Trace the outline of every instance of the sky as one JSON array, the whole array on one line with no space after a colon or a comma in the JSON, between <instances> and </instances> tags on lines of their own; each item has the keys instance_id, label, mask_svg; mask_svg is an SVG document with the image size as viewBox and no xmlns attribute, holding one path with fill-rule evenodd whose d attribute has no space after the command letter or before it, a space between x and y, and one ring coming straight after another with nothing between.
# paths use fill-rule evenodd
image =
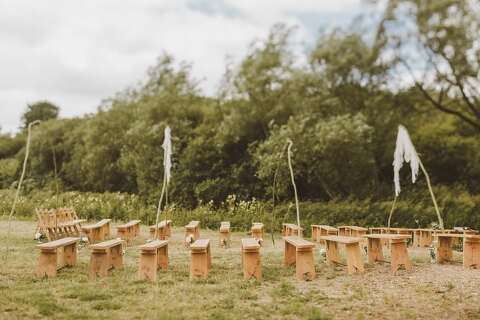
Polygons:
<instances>
[{"instance_id":1,"label":"sky","mask_svg":"<svg viewBox=\"0 0 480 320\"><path fill-rule=\"evenodd\" d=\"M0 0L0 127L2 132L14 132L18 129L21 115L28 104L40 100L48 100L60 106L62 118L95 112L102 100L144 79L147 68L155 64L157 58L164 53L172 54L177 61L186 61L193 64L193 76L200 81L203 92L208 95L214 95L225 70L227 56L237 63L247 52L248 46L252 41L265 38L274 24L280 22L296 27L294 46L300 51L313 44L321 29L346 26L367 6L360 0L147 0L51 0L47 1L31 0Z\"/></svg>"}]
</instances>

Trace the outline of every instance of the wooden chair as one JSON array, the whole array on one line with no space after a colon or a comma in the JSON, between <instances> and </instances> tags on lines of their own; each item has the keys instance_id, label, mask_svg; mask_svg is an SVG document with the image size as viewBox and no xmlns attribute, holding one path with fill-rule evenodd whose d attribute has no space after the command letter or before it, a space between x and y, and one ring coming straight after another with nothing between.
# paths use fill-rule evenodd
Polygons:
<instances>
[{"instance_id":1,"label":"wooden chair","mask_svg":"<svg viewBox=\"0 0 480 320\"><path fill-rule=\"evenodd\" d=\"M125 224L117 226L117 236L123 240L125 240L128 244L130 243L139 235L140 231L140 220L133 220Z\"/></svg>"},{"instance_id":2,"label":"wooden chair","mask_svg":"<svg viewBox=\"0 0 480 320\"><path fill-rule=\"evenodd\" d=\"M60 239L66 237L76 237L80 236L80 229L81 225L85 220L78 219L74 210L67 208L60 208L58 209L36 209L36 214L38 219L36 231L46 236L49 241Z\"/></svg>"},{"instance_id":3,"label":"wooden chair","mask_svg":"<svg viewBox=\"0 0 480 320\"><path fill-rule=\"evenodd\" d=\"M320 237L325 236L333 235L337 235L338 231L338 229L330 226L324 225L311 225L312 237L312 241L322 243L320 244L325 244L324 240L320 240Z\"/></svg>"},{"instance_id":4,"label":"wooden chair","mask_svg":"<svg viewBox=\"0 0 480 320\"><path fill-rule=\"evenodd\" d=\"M108 271L113 268L118 269L123 268L123 249L124 241L119 239L111 240L95 244L90 246L91 252L90 264L89 273L89 279L94 280L98 277L104 277L108 275Z\"/></svg>"},{"instance_id":5,"label":"wooden chair","mask_svg":"<svg viewBox=\"0 0 480 320\"><path fill-rule=\"evenodd\" d=\"M211 268L211 262L210 239L201 239L196 241L190 246L191 254L190 277L191 279L198 278L207 278L209 272Z\"/></svg>"},{"instance_id":6,"label":"wooden chair","mask_svg":"<svg viewBox=\"0 0 480 320\"><path fill-rule=\"evenodd\" d=\"M36 246L40 251L36 272L37 277L42 278L45 276L50 277L56 277L57 270L67 266L75 266L77 259L77 244L80 239L78 238L69 237L42 244Z\"/></svg>"},{"instance_id":7,"label":"wooden chair","mask_svg":"<svg viewBox=\"0 0 480 320\"><path fill-rule=\"evenodd\" d=\"M155 239L155 232L158 228L158 239L163 240L167 240L170 236L171 238L171 220L164 220L159 222L158 227L155 225L149 227L150 240L151 239Z\"/></svg>"},{"instance_id":8,"label":"wooden chair","mask_svg":"<svg viewBox=\"0 0 480 320\"><path fill-rule=\"evenodd\" d=\"M254 278L258 281L262 281L262 274L260 254L260 249L261 247L257 240L252 238L242 239L242 262L244 277L245 280L250 280L248 279Z\"/></svg>"},{"instance_id":9,"label":"wooden chair","mask_svg":"<svg viewBox=\"0 0 480 320\"><path fill-rule=\"evenodd\" d=\"M220 247L228 248L230 247L231 239L230 226L230 222L221 222L220 229L219 228L220 238Z\"/></svg>"},{"instance_id":10,"label":"wooden chair","mask_svg":"<svg viewBox=\"0 0 480 320\"><path fill-rule=\"evenodd\" d=\"M185 244L187 247L194 242L200 238L200 222L198 221L192 221L187 225L185 227Z\"/></svg>"},{"instance_id":11,"label":"wooden chair","mask_svg":"<svg viewBox=\"0 0 480 320\"><path fill-rule=\"evenodd\" d=\"M349 274L360 273L364 273L364 264L362 258L360 247L360 243L364 240L360 238L341 236L324 236L319 239L326 241L326 260L328 265L338 264L342 265L339 257L338 248L338 244L345 245L347 257L347 269Z\"/></svg>"},{"instance_id":12,"label":"wooden chair","mask_svg":"<svg viewBox=\"0 0 480 320\"><path fill-rule=\"evenodd\" d=\"M88 237L89 243L93 243L101 241L103 241L110 236L110 225L111 219L102 219L101 221L91 225L83 226L82 225L82 230L87 237Z\"/></svg>"},{"instance_id":13,"label":"wooden chair","mask_svg":"<svg viewBox=\"0 0 480 320\"><path fill-rule=\"evenodd\" d=\"M283 238L285 242L284 257L284 261L285 265L296 265L296 278L299 280L312 280L316 277L315 271L313 250L316 244L303 239L296 236L288 236Z\"/></svg>"},{"instance_id":14,"label":"wooden chair","mask_svg":"<svg viewBox=\"0 0 480 320\"><path fill-rule=\"evenodd\" d=\"M262 223L253 223L251 228L252 238L256 239L259 243L261 245L262 241L263 243L264 231L264 224Z\"/></svg>"},{"instance_id":15,"label":"wooden chair","mask_svg":"<svg viewBox=\"0 0 480 320\"><path fill-rule=\"evenodd\" d=\"M139 247L141 251L140 255L138 275L138 280L147 280L155 282L157 278L157 272L159 269L164 270L168 269L168 240L155 240L151 242L146 244Z\"/></svg>"},{"instance_id":16,"label":"wooden chair","mask_svg":"<svg viewBox=\"0 0 480 320\"><path fill-rule=\"evenodd\" d=\"M381 262L386 262L384 258L383 251L383 244L382 240L389 241L390 245L391 259L391 270L394 276L402 265L408 271L412 271L412 265L409 258L407 248L407 242L411 235L393 234L371 234L365 236L368 240L368 262L372 264L378 261Z\"/></svg>"}]
</instances>

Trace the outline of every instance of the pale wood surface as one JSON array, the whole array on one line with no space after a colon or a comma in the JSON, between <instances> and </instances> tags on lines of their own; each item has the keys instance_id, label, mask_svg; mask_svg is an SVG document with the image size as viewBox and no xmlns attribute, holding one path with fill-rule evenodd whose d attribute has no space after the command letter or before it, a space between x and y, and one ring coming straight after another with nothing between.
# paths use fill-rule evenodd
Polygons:
<instances>
[{"instance_id":1,"label":"pale wood surface","mask_svg":"<svg viewBox=\"0 0 480 320\"><path fill-rule=\"evenodd\" d=\"M321 240L323 240L336 242L346 244L358 243L363 241L363 239L361 238L356 237L336 236L323 236L318 238Z\"/></svg>"}]
</instances>

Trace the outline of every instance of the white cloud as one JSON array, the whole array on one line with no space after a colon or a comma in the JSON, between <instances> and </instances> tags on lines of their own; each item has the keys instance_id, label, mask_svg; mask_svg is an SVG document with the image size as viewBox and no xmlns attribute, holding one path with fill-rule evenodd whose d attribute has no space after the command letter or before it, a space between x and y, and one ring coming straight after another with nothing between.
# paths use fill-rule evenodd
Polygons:
<instances>
[{"instance_id":1,"label":"white cloud","mask_svg":"<svg viewBox=\"0 0 480 320\"><path fill-rule=\"evenodd\" d=\"M317 1L311 0L244 0L240 1L226 0L186 0L176 1L130 0L126 1L100 0L67 1L63 0L38 1L32 0L0 0L0 124L3 130L14 131L19 125L20 115L27 103L46 98L60 105L64 116L77 115L95 111L101 100L108 97L143 78L147 68L155 63L157 57L164 52L170 53L177 59L192 62L194 77L202 80L202 88L208 95L213 93L224 71L226 55L231 56L238 61L246 52L248 45L252 40L265 37L273 24L279 22L298 26L297 37L308 42L315 38L318 26L333 23L339 18L350 17L359 10L360 0ZM302 14L309 14L309 24L302 19ZM312 23L318 13L318 24Z\"/></svg>"}]
</instances>

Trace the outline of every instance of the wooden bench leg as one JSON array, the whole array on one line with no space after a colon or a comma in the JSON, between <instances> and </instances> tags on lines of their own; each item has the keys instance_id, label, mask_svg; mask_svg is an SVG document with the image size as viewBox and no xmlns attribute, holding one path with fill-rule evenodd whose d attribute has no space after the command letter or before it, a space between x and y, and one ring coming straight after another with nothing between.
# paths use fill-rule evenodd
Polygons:
<instances>
[{"instance_id":1,"label":"wooden bench leg","mask_svg":"<svg viewBox=\"0 0 480 320\"><path fill-rule=\"evenodd\" d=\"M111 263L109 262L109 258L107 252L103 251L95 251L91 253L90 263L89 276L89 280L94 280L98 277L96 276L103 277L104 277L108 275L108 271L111 267Z\"/></svg>"},{"instance_id":2,"label":"wooden bench leg","mask_svg":"<svg viewBox=\"0 0 480 320\"><path fill-rule=\"evenodd\" d=\"M476 269L480 268L480 242L478 239L474 239L464 238L463 259L463 266L466 268L476 268Z\"/></svg>"},{"instance_id":3,"label":"wooden bench leg","mask_svg":"<svg viewBox=\"0 0 480 320\"><path fill-rule=\"evenodd\" d=\"M57 271L57 251L55 250L41 250L36 271L36 273L37 277L42 278L45 276L50 277L56 277Z\"/></svg>"},{"instance_id":4,"label":"wooden bench leg","mask_svg":"<svg viewBox=\"0 0 480 320\"><path fill-rule=\"evenodd\" d=\"M138 280L147 280L155 282L157 278L157 274L158 262L157 251L142 251L140 257L139 267L138 274Z\"/></svg>"},{"instance_id":5,"label":"wooden bench leg","mask_svg":"<svg viewBox=\"0 0 480 320\"><path fill-rule=\"evenodd\" d=\"M164 270L168 270L169 257L168 256L168 246L166 246L159 248L157 251L157 259L158 257L157 265L159 269Z\"/></svg>"},{"instance_id":6,"label":"wooden bench leg","mask_svg":"<svg viewBox=\"0 0 480 320\"><path fill-rule=\"evenodd\" d=\"M296 254L296 276L298 280L305 280L310 281L314 279L316 275L315 270L313 254L313 248L309 248L307 249L297 249Z\"/></svg>"},{"instance_id":7,"label":"wooden bench leg","mask_svg":"<svg viewBox=\"0 0 480 320\"><path fill-rule=\"evenodd\" d=\"M407 244L405 240L398 241L391 241L391 269L393 274L395 275L401 266L404 266L405 270L410 271L412 270L412 265L409 258L407 248Z\"/></svg>"},{"instance_id":8,"label":"wooden bench leg","mask_svg":"<svg viewBox=\"0 0 480 320\"><path fill-rule=\"evenodd\" d=\"M287 266L295 264L296 260L296 248L292 245L285 241L284 258L284 264Z\"/></svg>"},{"instance_id":9,"label":"wooden bench leg","mask_svg":"<svg viewBox=\"0 0 480 320\"><path fill-rule=\"evenodd\" d=\"M123 268L123 250L122 245L117 245L119 246L112 247L110 250L110 258L111 264L115 269L119 269Z\"/></svg>"},{"instance_id":10,"label":"wooden bench leg","mask_svg":"<svg viewBox=\"0 0 480 320\"><path fill-rule=\"evenodd\" d=\"M261 281L262 279L261 260L259 251L246 251L242 250L242 259L244 278L245 280L249 280L253 277L255 277L257 281Z\"/></svg>"},{"instance_id":11,"label":"wooden bench leg","mask_svg":"<svg viewBox=\"0 0 480 320\"><path fill-rule=\"evenodd\" d=\"M77 243L74 243L70 245L64 247L64 255L63 257L65 266L70 266L70 267L75 265L77 261Z\"/></svg>"},{"instance_id":12,"label":"wooden bench leg","mask_svg":"<svg viewBox=\"0 0 480 320\"><path fill-rule=\"evenodd\" d=\"M379 261L384 262L385 261L383 253L383 248L381 239L369 238L368 241L368 263L371 264L376 263L374 262Z\"/></svg>"},{"instance_id":13,"label":"wooden bench leg","mask_svg":"<svg viewBox=\"0 0 480 320\"><path fill-rule=\"evenodd\" d=\"M332 241L326 241L326 263L329 265L333 265L340 262L340 260L338 254L338 246L336 242Z\"/></svg>"},{"instance_id":14,"label":"wooden bench leg","mask_svg":"<svg viewBox=\"0 0 480 320\"><path fill-rule=\"evenodd\" d=\"M452 239L451 238L443 237L438 237L437 258L437 262L441 264L445 262L447 262L452 261L453 255L452 243Z\"/></svg>"},{"instance_id":15,"label":"wooden bench leg","mask_svg":"<svg viewBox=\"0 0 480 320\"><path fill-rule=\"evenodd\" d=\"M348 272L349 274L353 274L357 272L359 273L363 273L364 271L364 265L360 249L360 244L358 243L353 243L351 244L346 244L347 262L347 266Z\"/></svg>"},{"instance_id":16,"label":"wooden bench leg","mask_svg":"<svg viewBox=\"0 0 480 320\"><path fill-rule=\"evenodd\" d=\"M207 278L209 269L208 254L208 252L194 252L192 251L191 255L190 276L191 279L196 278Z\"/></svg>"}]
</instances>

